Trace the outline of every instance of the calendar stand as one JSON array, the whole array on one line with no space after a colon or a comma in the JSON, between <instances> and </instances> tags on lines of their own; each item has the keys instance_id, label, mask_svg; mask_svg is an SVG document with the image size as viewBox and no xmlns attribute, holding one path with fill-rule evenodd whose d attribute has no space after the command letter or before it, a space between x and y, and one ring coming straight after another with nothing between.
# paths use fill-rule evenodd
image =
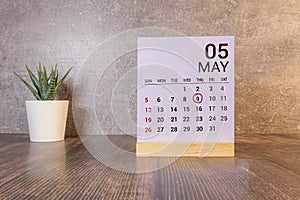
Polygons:
<instances>
[{"instance_id":1,"label":"calendar stand","mask_svg":"<svg viewBox=\"0 0 300 200\"><path fill-rule=\"evenodd\" d=\"M136 156L157 157L172 157L176 156L185 157L234 157L234 143L179 143L136 143Z\"/></svg>"}]
</instances>

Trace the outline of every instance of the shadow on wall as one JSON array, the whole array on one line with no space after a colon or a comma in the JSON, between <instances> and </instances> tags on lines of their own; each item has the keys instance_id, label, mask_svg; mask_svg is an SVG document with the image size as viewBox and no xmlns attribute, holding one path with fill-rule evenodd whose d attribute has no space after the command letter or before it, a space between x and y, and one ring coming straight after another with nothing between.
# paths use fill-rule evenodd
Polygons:
<instances>
[{"instance_id":1,"label":"shadow on wall","mask_svg":"<svg viewBox=\"0 0 300 200\"><path fill-rule=\"evenodd\" d=\"M75 125L74 120L72 109L72 91L73 91L71 86L67 84L63 83L61 87L61 89L58 95L57 99L62 99L69 100L69 106L67 122L66 127L66 132L65 130L66 137L77 137L78 135Z\"/></svg>"}]
</instances>

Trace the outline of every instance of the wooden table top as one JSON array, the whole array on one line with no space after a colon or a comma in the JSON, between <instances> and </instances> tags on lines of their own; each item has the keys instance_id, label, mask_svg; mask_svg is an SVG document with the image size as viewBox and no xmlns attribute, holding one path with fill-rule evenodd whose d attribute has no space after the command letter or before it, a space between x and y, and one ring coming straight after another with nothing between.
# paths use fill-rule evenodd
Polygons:
<instances>
[{"instance_id":1,"label":"wooden table top","mask_svg":"<svg viewBox=\"0 0 300 200\"><path fill-rule=\"evenodd\" d=\"M116 170L100 162L92 156L82 143L80 138L67 138L64 142L48 143L30 143L27 135L16 135L0 134L0 199L163 199L257 199L300 199L300 135L236 135L235 158L179 158L169 165L161 169L145 173L133 173ZM130 152L135 152L135 138L130 136L109 136L111 142ZM142 164L163 162L162 158L143 158Z\"/></svg>"}]
</instances>

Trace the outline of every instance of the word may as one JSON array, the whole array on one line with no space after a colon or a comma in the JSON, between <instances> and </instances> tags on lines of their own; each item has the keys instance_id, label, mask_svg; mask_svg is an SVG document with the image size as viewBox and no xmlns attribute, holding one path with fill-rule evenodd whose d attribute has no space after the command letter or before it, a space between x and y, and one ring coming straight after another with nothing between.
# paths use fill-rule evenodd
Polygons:
<instances>
[{"instance_id":1,"label":"word may","mask_svg":"<svg viewBox=\"0 0 300 200\"><path fill-rule=\"evenodd\" d=\"M208 62L204 66L200 60L198 67L198 69L199 73L204 72L226 72L226 67L228 66L229 62L228 60L226 63L221 62L223 61L217 62L218 61L213 62L207 61Z\"/></svg>"}]
</instances>

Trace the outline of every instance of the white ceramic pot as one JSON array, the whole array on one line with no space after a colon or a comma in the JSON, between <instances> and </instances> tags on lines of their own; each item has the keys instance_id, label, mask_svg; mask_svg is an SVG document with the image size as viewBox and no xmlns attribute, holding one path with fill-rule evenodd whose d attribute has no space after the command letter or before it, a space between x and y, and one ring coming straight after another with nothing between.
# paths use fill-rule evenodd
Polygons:
<instances>
[{"instance_id":1,"label":"white ceramic pot","mask_svg":"<svg viewBox=\"0 0 300 200\"><path fill-rule=\"evenodd\" d=\"M51 142L64 140L66 123L67 118L68 108L69 101L58 101L54 100L44 101L39 101L26 101L26 108L28 123L30 137L30 141L35 142Z\"/></svg>"}]
</instances>

